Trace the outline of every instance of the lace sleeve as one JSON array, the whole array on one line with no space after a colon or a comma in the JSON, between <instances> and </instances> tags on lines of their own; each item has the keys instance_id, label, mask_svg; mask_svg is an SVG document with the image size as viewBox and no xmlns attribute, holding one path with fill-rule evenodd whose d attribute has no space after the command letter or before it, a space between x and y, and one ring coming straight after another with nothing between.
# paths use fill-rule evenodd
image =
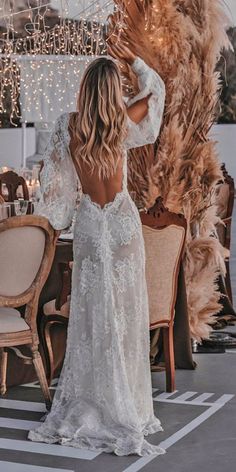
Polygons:
<instances>
[{"instance_id":1,"label":"lace sleeve","mask_svg":"<svg viewBox=\"0 0 236 472\"><path fill-rule=\"evenodd\" d=\"M45 152L43 169L40 176L41 184L41 197L36 209L36 213L46 217L54 228L58 230L64 229L70 225L73 215L76 203L78 183L75 169L70 155L69 146L70 139L68 129L68 114L64 114L59 117L56 123Z\"/></svg>"},{"instance_id":2,"label":"lace sleeve","mask_svg":"<svg viewBox=\"0 0 236 472\"><path fill-rule=\"evenodd\" d=\"M146 97L150 94L151 95L148 101L148 113L144 119L138 124L135 123L128 118L128 135L125 142L126 149L138 147L154 143L158 136L162 122L165 100L165 85L161 77L140 58L136 58L132 66L133 71L138 75L138 78L140 93L127 102L128 107L139 100Z\"/></svg>"}]
</instances>

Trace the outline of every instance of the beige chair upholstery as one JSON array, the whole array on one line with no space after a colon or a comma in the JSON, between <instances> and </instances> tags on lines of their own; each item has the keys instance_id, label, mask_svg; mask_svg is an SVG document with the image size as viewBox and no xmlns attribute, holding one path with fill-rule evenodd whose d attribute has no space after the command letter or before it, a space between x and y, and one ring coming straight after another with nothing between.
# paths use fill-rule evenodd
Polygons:
<instances>
[{"instance_id":1,"label":"beige chair upholstery","mask_svg":"<svg viewBox=\"0 0 236 472\"><path fill-rule=\"evenodd\" d=\"M19 311L13 308L4 307L0 307L0 334L7 333L14 333L29 330L30 328L22 317Z\"/></svg>"},{"instance_id":2,"label":"beige chair upholstery","mask_svg":"<svg viewBox=\"0 0 236 472\"><path fill-rule=\"evenodd\" d=\"M158 350L159 334L162 334L166 376L166 390L172 393L175 389L175 368L174 345L174 324L175 308L179 270L184 249L185 239L187 226L187 222L182 214L178 214L171 212L164 206L162 197L158 197L153 205L149 210L140 212L145 246L146 258L146 277L149 302L151 339L150 348L150 360L155 359ZM152 362L152 372L164 368Z\"/></svg>"},{"instance_id":3,"label":"beige chair upholstery","mask_svg":"<svg viewBox=\"0 0 236 472\"><path fill-rule=\"evenodd\" d=\"M176 278L178 275L179 263L186 231L183 227L172 225L162 229L154 229L143 225L143 233L145 245L146 257L146 276L149 301L150 323L151 330L153 328L168 325L171 320L174 316L174 310L176 294Z\"/></svg>"},{"instance_id":4,"label":"beige chair upholstery","mask_svg":"<svg viewBox=\"0 0 236 472\"><path fill-rule=\"evenodd\" d=\"M37 329L37 322L38 304L40 293L48 277L54 257L57 234L51 226L48 220L42 217L29 215L13 217L0 221L0 395L6 394L7 366L8 352L11 348L24 363L29 364L33 363L42 389L47 409L51 407L51 397L39 348L39 339ZM22 355L19 346L28 346L31 352L30 356ZM18 307L24 307L23 315L18 311Z\"/></svg>"},{"instance_id":5,"label":"beige chair upholstery","mask_svg":"<svg viewBox=\"0 0 236 472\"><path fill-rule=\"evenodd\" d=\"M4 277L0 277L0 295L5 296L16 296L23 293L29 288L36 276L40 267L44 253L45 245L45 232L40 228L31 226L26 226L24 227L12 228L0 233L0 266L4 272Z\"/></svg>"}]
</instances>

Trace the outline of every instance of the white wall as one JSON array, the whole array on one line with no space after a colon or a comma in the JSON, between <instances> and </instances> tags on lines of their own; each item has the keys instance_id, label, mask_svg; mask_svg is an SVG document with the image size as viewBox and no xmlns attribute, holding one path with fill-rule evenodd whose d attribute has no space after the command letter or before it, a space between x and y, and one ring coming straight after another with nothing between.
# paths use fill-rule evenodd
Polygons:
<instances>
[{"instance_id":1,"label":"white wall","mask_svg":"<svg viewBox=\"0 0 236 472\"><path fill-rule=\"evenodd\" d=\"M218 125L214 125L211 132L211 136L214 140L218 141L217 148L219 156L220 161L226 163L226 168L230 175L236 180L236 124L231 124L227 125L222 124Z\"/></svg>"},{"instance_id":2,"label":"white wall","mask_svg":"<svg viewBox=\"0 0 236 472\"><path fill-rule=\"evenodd\" d=\"M5 166L13 167L17 169L21 167L22 157L22 149L23 145L22 140L23 134L21 128L0 128L0 167ZM27 157L35 153L36 147L36 134L34 128L26 128L26 153Z\"/></svg>"},{"instance_id":3,"label":"white wall","mask_svg":"<svg viewBox=\"0 0 236 472\"><path fill-rule=\"evenodd\" d=\"M233 24L236 25L236 0L226 0L224 1L225 5L225 9L227 13L228 15L229 13L230 19L231 19Z\"/></svg>"},{"instance_id":4,"label":"white wall","mask_svg":"<svg viewBox=\"0 0 236 472\"><path fill-rule=\"evenodd\" d=\"M211 137L218 142L217 147L220 161L225 163L228 171L236 181L236 124L230 125L216 125L212 127ZM6 165L17 168L21 167L22 147L22 132L20 128L16 129L0 129L0 167ZM26 128L27 136L27 157L34 155L36 148L36 143L35 128Z\"/></svg>"}]
</instances>

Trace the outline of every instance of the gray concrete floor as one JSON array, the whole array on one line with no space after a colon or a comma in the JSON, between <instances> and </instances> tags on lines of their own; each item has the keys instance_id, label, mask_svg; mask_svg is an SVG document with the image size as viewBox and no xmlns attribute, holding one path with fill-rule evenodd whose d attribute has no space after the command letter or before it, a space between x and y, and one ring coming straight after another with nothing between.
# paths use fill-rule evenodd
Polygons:
<instances>
[{"instance_id":1,"label":"gray concrete floor","mask_svg":"<svg viewBox=\"0 0 236 472\"><path fill-rule=\"evenodd\" d=\"M173 395L162 394L165 390L165 378L164 373L153 373L153 387L154 407L157 415L161 420L165 431L148 437L151 443L158 444L163 441L167 448L166 455L157 457L141 458L134 456L120 458L110 454L101 454L94 458L73 457L71 449L65 451L65 456L61 457L61 446L34 445L35 449L27 451L28 444L33 444L26 440L27 436L27 424L23 421L38 421L42 415L41 411L32 411L32 403L14 403L15 401L22 402L42 402L41 390L35 386L19 387L10 389L4 400L0 400L0 472L56 472L60 471L89 472L136 472L140 470L144 472L153 472L165 470L169 472L197 472L202 469L208 472L230 472L235 470L236 458L236 349L232 349L224 354L202 354L194 356L198 366L196 371L176 371L177 390ZM236 306L236 213L233 228L231 267L231 277ZM12 418L14 422L13 426L9 422ZM208 394L203 397L199 398L200 394ZM236 332L236 328L231 329Z\"/></svg>"}]
</instances>

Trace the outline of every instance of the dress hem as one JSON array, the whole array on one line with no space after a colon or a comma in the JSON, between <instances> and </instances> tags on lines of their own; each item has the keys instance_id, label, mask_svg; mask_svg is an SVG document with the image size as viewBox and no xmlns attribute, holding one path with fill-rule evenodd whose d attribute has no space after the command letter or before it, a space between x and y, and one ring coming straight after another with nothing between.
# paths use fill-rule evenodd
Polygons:
<instances>
[{"instance_id":1,"label":"dress hem","mask_svg":"<svg viewBox=\"0 0 236 472\"><path fill-rule=\"evenodd\" d=\"M151 444L144 438L148 435L164 431L160 424L156 425L150 425L150 427L144 429L141 434L144 436L140 440L130 437L117 438L116 440L112 441L107 440L107 445L105 440L92 438L78 437L67 438L62 436L53 436L34 431L29 431L28 439L35 442L43 442L49 444L59 444L65 446L88 450L101 453L113 453L118 456L137 455L141 456L152 455L160 455L165 454L166 451L162 448L156 445ZM103 444L103 446L99 446L99 442ZM129 442L131 446L127 446ZM96 443L97 445L91 444Z\"/></svg>"}]
</instances>

